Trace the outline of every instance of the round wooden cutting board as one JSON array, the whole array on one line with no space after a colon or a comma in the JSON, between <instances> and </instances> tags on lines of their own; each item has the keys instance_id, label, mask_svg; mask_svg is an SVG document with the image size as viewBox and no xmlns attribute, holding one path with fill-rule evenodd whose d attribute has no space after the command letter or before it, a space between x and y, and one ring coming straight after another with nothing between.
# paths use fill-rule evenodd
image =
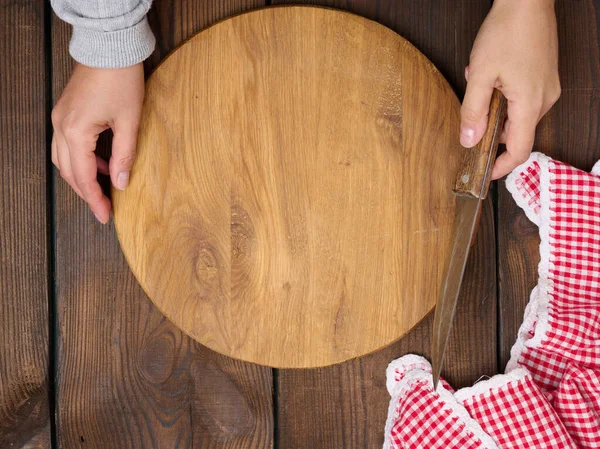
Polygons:
<instances>
[{"instance_id":1,"label":"round wooden cutting board","mask_svg":"<svg viewBox=\"0 0 600 449\"><path fill-rule=\"evenodd\" d=\"M275 7L232 17L196 35L171 54L149 78L138 144L138 154L126 192L113 191L115 223L123 251L138 281L158 308L188 335L217 352L239 359L275 367L294 368L324 366L373 352L395 341L417 324L434 307L450 242L455 203L452 188L463 152L458 140L459 102L447 82L431 63L408 42L380 24L340 11L310 7Z\"/></svg>"}]
</instances>

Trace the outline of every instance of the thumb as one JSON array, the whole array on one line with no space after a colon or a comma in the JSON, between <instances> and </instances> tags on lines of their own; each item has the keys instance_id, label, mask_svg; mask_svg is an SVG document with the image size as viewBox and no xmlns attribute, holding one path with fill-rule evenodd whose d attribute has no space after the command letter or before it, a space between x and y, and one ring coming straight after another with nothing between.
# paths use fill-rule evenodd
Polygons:
<instances>
[{"instance_id":1,"label":"thumb","mask_svg":"<svg viewBox=\"0 0 600 449\"><path fill-rule=\"evenodd\" d=\"M109 168L111 180L114 187L120 190L125 190L129 182L129 175L135 159L137 142L138 126L130 123L123 123L116 122L113 128L112 153L109 163Z\"/></svg>"},{"instance_id":2,"label":"thumb","mask_svg":"<svg viewBox=\"0 0 600 449\"><path fill-rule=\"evenodd\" d=\"M481 139L486 130L489 111L489 107L495 83L495 78L484 73L470 70L468 74L468 81L465 95L461 109L460 143L465 147L470 148L476 145Z\"/></svg>"}]
</instances>

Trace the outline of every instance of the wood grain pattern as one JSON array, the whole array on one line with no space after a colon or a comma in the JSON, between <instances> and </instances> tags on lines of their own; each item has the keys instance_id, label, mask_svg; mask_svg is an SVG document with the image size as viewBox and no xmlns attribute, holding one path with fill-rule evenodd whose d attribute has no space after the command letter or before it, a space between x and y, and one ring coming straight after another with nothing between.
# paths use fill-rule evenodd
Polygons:
<instances>
[{"instance_id":1,"label":"wood grain pattern","mask_svg":"<svg viewBox=\"0 0 600 449\"><path fill-rule=\"evenodd\" d=\"M565 0L557 0L556 5L559 40L559 67L562 89L561 99L542 120L537 130L534 150L542 152L558 160L566 162L589 172L595 162L600 159L600 42L600 0L572 2ZM540 260L538 228L528 220L523 212L514 202L504 183L500 183L498 209L499 275L501 368L502 370L510 357L510 350L515 340L530 293L537 281L537 266Z\"/></svg>"},{"instance_id":2,"label":"wood grain pattern","mask_svg":"<svg viewBox=\"0 0 600 449\"><path fill-rule=\"evenodd\" d=\"M278 370L279 411L278 416L280 446L287 449L307 447L357 449L382 447L385 423L390 398L385 385L386 368L391 361L407 353L417 353L431 360L431 329L433 325L433 314L429 314L422 322L398 342L373 354L341 364L326 368L302 370ZM443 375L454 385L469 386L483 374L492 375L496 373L495 356L487 361L482 353L494 351L495 339L495 329L487 330L491 336L486 336L483 327L490 328L489 321L490 309L495 309L496 299L494 286L496 275L493 250L489 254L481 250L472 252L466 269L466 273L477 273L479 280L466 282L459 301L460 306L446 352L447 359ZM486 200L474 249L485 247L488 232L494 233L492 201Z\"/></svg>"},{"instance_id":3,"label":"wood grain pattern","mask_svg":"<svg viewBox=\"0 0 600 449\"><path fill-rule=\"evenodd\" d=\"M232 357L268 366L298 368L329 365L370 353L396 341L433 308L445 261L443 255L449 253L455 198L450 191L464 151L455 138L459 123L459 101L438 71L410 44L380 24L344 12L314 7L269 8L234 17L197 35L169 57L149 79L136 160L127 191L113 191L116 228L125 254L138 280L158 307L183 330L212 349Z\"/></svg>"},{"instance_id":4,"label":"wood grain pattern","mask_svg":"<svg viewBox=\"0 0 600 449\"><path fill-rule=\"evenodd\" d=\"M2 58L0 65L0 448L14 448L49 449L50 443L49 397L48 284L46 165L46 82L44 46L44 1L38 0L29 2L0 2L0 51Z\"/></svg>"},{"instance_id":5,"label":"wood grain pattern","mask_svg":"<svg viewBox=\"0 0 600 449\"><path fill-rule=\"evenodd\" d=\"M462 163L461 169L457 174L454 190L455 194L477 198L485 199L489 190L491 182L491 175L494 165L498 148L500 134L503 129L507 113L506 106L506 100L500 91L495 89L490 104L487 128L480 142L474 147L468 150Z\"/></svg>"},{"instance_id":6,"label":"wood grain pattern","mask_svg":"<svg viewBox=\"0 0 600 449\"><path fill-rule=\"evenodd\" d=\"M136 285L123 260L112 231L98 228L86 208L56 176L59 249L58 262L62 337L59 341L59 447L118 448L175 447L273 447L269 371L220 357L192 342L159 314ZM50 434L47 405L47 298L45 168L45 130L43 39L43 3L35 2L10 1L0 4L0 157L0 326L0 447L50 448ZM407 351L429 355L432 314L399 342L370 356L321 370L279 370L279 448L381 447L382 431L389 398L384 384L386 363ZM536 138L536 149L587 170L600 158L598 142L600 135L600 0L557 1L563 93L561 100L541 123ZM488 6L487 2L382 0L324 0L320 3L351 10L398 30L429 57L460 94L464 91L463 71L474 36ZM495 289L490 288L495 278L491 202L487 201L481 228L466 274L472 278L461 300L444 374L455 385L469 385L481 375L495 373ZM529 222L500 182L498 192L498 221L502 370L506 362L528 298L537 278L538 242L537 228ZM229 14L263 4L259 1L223 0L155 1L149 16L160 48L145 65L149 71L175 46L205 26ZM53 20L54 98L67 80L71 66L66 51L69 34L63 23ZM109 152L108 140L102 139L101 152Z\"/></svg>"},{"instance_id":7,"label":"wood grain pattern","mask_svg":"<svg viewBox=\"0 0 600 449\"><path fill-rule=\"evenodd\" d=\"M287 449L311 447L322 448L340 447L362 449L366 447L381 447L389 397L385 387L385 369L390 361L406 353L417 353L430 357L430 335L433 319L432 313L426 319L397 343L374 354L336 366L314 370L279 370L278 377L279 405L278 423L281 446ZM410 41L432 61L459 94L463 94L465 85L464 71L475 35L489 8L487 2L447 1L432 1L418 2L391 0L330 0L307 3L343 8L376 20L395 30ZM494 241L494 220L491 194L485 202L479 230L465 274L464 289L460 298L442 375L457 387L470 385L483 374L491 375L497 372L496 347L496 255Z\"/></svg>"},{"instance_id":8,"label":"wood grain pattern","mask_svg":"<svg viewBox=\"0 0 600 449\"><path fill-rule=\"evenodd\" d=\"M100 226L85 205L55 173L56 187L58 349L57 429L59 448L81 448L211 448L261 449L273 447L272 370L230 360L202 347L183 334L151 304L131 274L120 250L113 225ZM154 2L151 20L165 39L155 62L170 51L169 42L178 42L199 29L200 25L230 13L255 6L257 2L240 1L223 2L217 14L204 2ZM70 74L71 61L67 53L69 31L65 23L53 18L53 95L55 102ZM106 157L110 147L109 136L102 136L98 151Z\"/></svg>"}]
</instances>

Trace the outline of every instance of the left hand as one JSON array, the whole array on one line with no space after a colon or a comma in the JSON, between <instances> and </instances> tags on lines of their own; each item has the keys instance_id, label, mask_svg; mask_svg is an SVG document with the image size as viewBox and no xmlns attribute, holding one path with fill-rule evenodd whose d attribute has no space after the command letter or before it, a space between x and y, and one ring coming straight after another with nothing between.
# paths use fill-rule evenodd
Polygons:
<instances>
[{"instance_id":1,"label":"left hand","mask_svg":"<svg viewBox=\"0 0 600 449\"><path fill-rule=\"evenodd\" d=\"M132 66L118 69L99 69L76 64L70 79L52 113L52 120L54 131L52 142L52 161L59 170L61 175L80 197L85 200L96 217L104 225L110 218L111 204L108 198L103 192L97 180L97 173L110 174L113 185L118 189L123 190L127 187L129 176L135 157L137 136L144 95L144 75L142 62ZM109 128L113 129L112 154L109 163L95 155L96 143L101 132Z\"/></svg>"},{"instance_id":2,"label":"left hand","mask_svg":"<svg viewBox=\"0 0 600 449\"><path fill-rule=\"evenodd\" d=\"M558 42L554 0L495 0L492 8L479 31L470 56L470 63L465 72L467 87L461 111L460 143L467 148L475 146L481 139L486 129L491 97L494 88L501 90L508 102L508 118L499 142L506 143L506 151L497 158L492 174L492 179L500 178L528 159L533 147L536 127L539 121L559 98L561 91L558 72Z\"/></svg>"}]
</instances>

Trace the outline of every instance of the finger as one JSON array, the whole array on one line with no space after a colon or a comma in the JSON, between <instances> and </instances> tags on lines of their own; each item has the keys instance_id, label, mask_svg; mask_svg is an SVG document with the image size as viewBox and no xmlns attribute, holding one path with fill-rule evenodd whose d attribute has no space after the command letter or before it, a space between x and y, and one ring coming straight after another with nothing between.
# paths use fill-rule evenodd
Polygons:
<instances>
[{"instance_id":1,"label":"finger","mask_svg":"<svg viewBox=\"0 0 600 449\"><path fill-rule=\"evenodd\" d=\"M540 108L535 106L535 102L523 101L519 103L510 101L508 103L508 130L506 138L506 152L498 157L494 166L492 174L492 179L499 179L527 160L532 150L535 136L535 130L539 115Z\"/></svg>"},{"instance_id":2,"label":"finger","mask_svg":"<svg viewBox=\"0 0 600 449\"><path fill-rule=\"evenodd\" d=\"M508 133L509 122L510 121L506 120L503 127L502 131L498 139L499 139L499 143L504 144L506 144L507 133Z\"/></svg>"},{"instance_id":3,"label":"finger","mask_svg":"<svg viewBox=\"0 0 600 449\"><path fill-rule=\"evenodd\" d=\"M108 222L111 208L109 199L104 195L100 186L97 180L97 173L98 169L96 160L96 156L94 152L96 140L96 136L87 136L83 133L72 132L67 141L70 149L70 160L74 181L81 192L81 196L86 202L98 220L104 224Z\"/></svg>"},{"instance_id":4,"label":"finger","mask_svg":"<svg viewBox=\"0 0 600 449\"><path fill-rule=\"evenodd\" d=\"M490 103L496 79L485 72L477 72L470 69L468 74L469 80L461 109L460 143L465 147L469 148L475 146L481 139L486 129Z\"/></svg>"},{"instance_id":5,"label":"finger","mask_svg":"<svg viewBox=\"0 0 600 449\"><path fill-rule=\"evenodd\" d=\"M507 151L498 156L496 160L494 167L492 171L492 180L496 180L503 177L509 173L515 168L522 163L521 158L517 157L511 153Z\"/></svg>"},{"instance_id":6,"label":"finger","mask_svg":"<svg viewBox=\"0 0 600 449\"><path fill-rule=\"evenodd\" d=\"M51 143L51 160L53 165L60 170L60 167L58 161L57 149L56 136L56 131L53 135Z\"/></svg>"},{"instance_id":7,"label":"finger","mask_svg":"<svg viewBox=\"0 0 600 449\"><path fill-rule=\"evenodd\" d=\"M56 132L55 135L56 140L57 156L57 161L60 168L60 174L64 181L68 183L78 196L82 197L81 191L75 183L73 178L70 160L69 148L64 137L61 132Z\"/></svg>"},{"instance_id":8,"label":"finger","mask_svg":"<svg viewBox=\"0 0 600 449\"><path fill-rule=\"evenodd\" d=\"M98 156L96 156L96 163L98 172L104 175L109 175L109 165L107 161Z\"/></svg>"},{"instance_id":9,"label":"finger","mask_svg":"<svg viewBox=\"0 0 600 449\"><path fill-rule=\"evenodd\" d=\"M111 179L113 186L120 190L125 190L129 182L130 172L135 159L136 151L138 127L137 123L127 122L116 122L113 128L112 154L109 162Z\"/></svg>"}]
</instances>

